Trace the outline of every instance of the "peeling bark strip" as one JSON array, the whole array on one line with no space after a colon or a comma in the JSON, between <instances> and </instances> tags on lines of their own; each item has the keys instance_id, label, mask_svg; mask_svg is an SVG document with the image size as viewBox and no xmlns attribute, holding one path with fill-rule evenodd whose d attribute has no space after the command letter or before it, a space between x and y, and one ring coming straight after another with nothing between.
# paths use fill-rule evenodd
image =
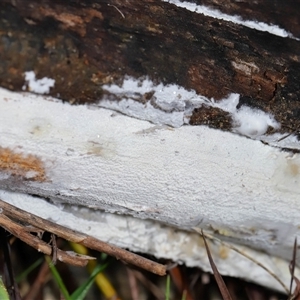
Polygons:
<instances>
[{"instance_id":1,"label":"peeling bark strip","mask_svg":"<svg viewBox=\"0 0 300 300\"><path fill-rule=\"evenodd\" d=\"M289 125L288 131L296 131L300 124L299 82L300 78L300 41L280 37L195 13L165 2L156 0L123 2L117 1L69 1L29 0L25 6L23 1L16 0L12 6L10 0L3 0L0 5L0 51L1 55L0 72L0 85L13 90L21 90L24 85L24 72L34 70L37 78L48 77L55 79L55 87L50 89L50 94L72 103L89 103L98 102L104 94L103 84L122 83L125 74L136 78L147 76L155 82L175 83L187 89L193 89L199 94L220 99L232 92L241 94L240 105L248 105L273 113L282 126ZM215 116L215 112L203 115L199 109L193 113L190 124L203 124L201 120L208 124L207 115ZM112 101L119 101L113 94L106 92ZM144 102L147 97L137 97L135 101Z\"/></svg>"}]
</instances>

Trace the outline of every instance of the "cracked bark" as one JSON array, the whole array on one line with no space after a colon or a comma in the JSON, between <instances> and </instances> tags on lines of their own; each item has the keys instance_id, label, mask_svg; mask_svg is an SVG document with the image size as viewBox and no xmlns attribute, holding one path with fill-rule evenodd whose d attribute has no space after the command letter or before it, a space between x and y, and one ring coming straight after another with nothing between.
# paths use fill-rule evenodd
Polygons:
<instances>
[{"instance_id":1,"label":"cracked bark","mask_svg":"<svg viewBox=\"0 0 300 300\"><path fill-rule=\"evenodd\" d=\"M189 2L193 2L199 5L205 5L231 15L237 15L241 16L244 20L255 20L269 24L276 24L287 31L291 33L295 36L299 38L300 37L299 14L299 10L296 8L299 8L300 2L299 0L285 1L278 0L268 1L260 0L254 1L238 0L240 1L222 0L192 0Z\"/></svg>"},{"instance_id":2,"label":"cracked bark","mask_svg":"<svg viewBox=\"0 0 300 300\"><path fill-rule=\"evenodd\" d=\"M117 1L68 1L30 0L26 6L19 0L13 1L5 0L0 3L0 51L1 55L0 70L0 85L13 90L21 90L24 83L24 71L34 70L38 78L46 76L55 79L55 86L49 94L71 103L80 104L98 102L103 95L102 84L121 83L125 75L137 77L149 76L154 82L175 83L205 96L220 99L232 92L241 94L240 104L258 108L274 114L276 119L282 124L283 131L297 131L300 124L299 84L300 54L300 42L294 39L278 37L265 32L261 32L228 22L197 14L164 2L156 0L123 2ZM216 128L228 129L230 122L226 115L217 116L221 112L202 110L194 110L190 121L192 125L207 124ZM281 5L279 10L276 0L273 9L283 18L288 19L284 14L293 10L292 5ZM265 7L259 12L256 5L250 14L253 18L262 16L273 16L265 13ZM239 12L246 14L249 10L240 3ZM234 12L235 6L225 6L227 13ZM220 5L222 1L214 1L214 5ZM293 30L292 25L286 29ZM295 10L294 15L299 13Z\"/></svg>"}]
</instances>

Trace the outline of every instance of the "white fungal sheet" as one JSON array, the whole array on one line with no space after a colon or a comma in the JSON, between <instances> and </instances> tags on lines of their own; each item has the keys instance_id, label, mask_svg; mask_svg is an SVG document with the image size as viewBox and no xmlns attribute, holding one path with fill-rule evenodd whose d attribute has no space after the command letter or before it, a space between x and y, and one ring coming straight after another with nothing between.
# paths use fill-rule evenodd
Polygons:
<instances>
[{"instance_id":1,"label":"white fungal sheet","mask_svg":"<svg viewBox=\"0 0 300 300\"><path fill-rule=\"evenodd\" d=\"M28 88L29 91L39 94L47 94L50 92L50 88L53 87L54 87L55 81L54 79L49 78L45 77L41 79L36 79L36 75L35 75L34 71L27 71L29 72L25 72L25 85L23 85L22 89L25 90Z\"/></svg>"},{"instance_id":2,"label":"white fungal sheet","mask_svg":"<svg viewBox=\"0 0 300 300\"><path fill-rule=\"evenodd\" d=\"M199 95L193 90L187 90L182 87L175 84L164 85L161 83L157 86L149 79L137 79L127 76L124 80L122 86L114 85L104 85L103 89L114 95L115 99L112 99L104 97L98 104L102 107L112 109L134 117L152 122L156 124L167 125L175 127L179 127L189 123L189 119L195 108L200 108L204 105L207 107L217 107L226 112L230 113L233 120L232 131L252 138L260 138L262 139L268 128L279 129L280 125L271 114L268 114L258 109L254 109L246 106L237 109L240 95L233 93L221 101L215 102L214 99L209 99L203 96ZM153 93L152 98L146 104L136 101L148 93Z\"/></svg>"},{"instance_id":3,"label":"white fungal sheet","mask_svg":"<svg viewBox=\"0 0 300 300\"><path fill-rule=\"evenodd\" d=\"M0 149L9 151L12 163L0 172L0 187L13 189L20 192L40 195L56 201L82 205L159 221L181 228L188 229L198 226L223 232L237 241L248 244L285 258L289 260L294 238L299 232L300 155L296 153L285 152L252 139L202 126L184 126L173 128L163 124L159 125L122 115L110 110L101 108L91 108L85 105L75 106L42 96L10 92L0 88ZM13 175L17 167L13 164L15 156L33 158L42 162L43 173L40 180L36 180L38 169L25 169L18 181Z\"/></svg>"}]
</instances>

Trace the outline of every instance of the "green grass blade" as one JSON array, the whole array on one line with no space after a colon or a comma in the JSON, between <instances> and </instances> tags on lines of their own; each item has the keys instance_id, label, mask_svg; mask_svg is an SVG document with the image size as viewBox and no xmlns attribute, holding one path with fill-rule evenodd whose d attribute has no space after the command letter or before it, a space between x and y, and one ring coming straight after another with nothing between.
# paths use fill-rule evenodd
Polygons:
<instances>
[{"instance_id":1,"label":"green grass blade","mask_svg":"<svg viewBox=\"0 0 300 300\"><path fill-rule=\"evenodd\" d=\"M101 272L107 267L108 263L101 265L97 265L90 276L90 278L78 288L72 294L70 299L73 300L84 300L86 295L87 294L95 279L97 275Z\"/></svg>"},{"instance_id":2,"label":"green grass blade","mask_svg":"<svg viewBox=\"0 0 300 300\"><path fill-rule=\"evenodd\" d=\"M186 300L187 292L187 290L184 290L182 296L181 300Z\"/></svg>"},{"instance_id":3,"label":"green grass blade","mask_svg":"<svg viewBox=\"0 0 300 300\"><path fill-rule=\"evenodd\" d=\"M2 278L0 275L0 299L3 300L10 300L9 297L8 293L6 289L2 280Z\"/></svg>"},{"instance_id":4,"label":"green grass blade","mask_svg":"<svg viewBox=\"0 0 300 300\"><path fill-rule=\"evenodd\" d=\"M170 300L170 275L167 275L166 284L166 289L165 300Z\"/></svg>"},{"instance_id":5,"label":"green grass blade","mask_svg":"<svg viewBox=\"0 0 300 300\"><path fill-rule=\"evenodd\" d=\"M16 282L18 283L22 281L24 279L37 267L43 262L43 258L41 256L41 258L37 260L30 266L19 275L16 278Z\"/></svg>"},{"instance_id":6,"label":"green grass blade","mask_svg":"<svg viewBox=\"0 0 300 300\"><path fill-rule=\"evenodd\" d=\"M66 300L71 300L71 298L68 292L58 271L51 261L50 257L46 256L45 257L45 258L48 263L50 269L52 273L54 279L58 285L61 292Z\"/></svg>"},{"instance_id":7,"label":"green grass blade","mask_svg":"<svg viewBox=\"0 0 300 300\"><path fill-rule=\"evenodd\" d=\"M104 262L105 261L107 260L109 256L105 253L101 253L100 257L100 261Z\"/></svg>"}]
</instances>

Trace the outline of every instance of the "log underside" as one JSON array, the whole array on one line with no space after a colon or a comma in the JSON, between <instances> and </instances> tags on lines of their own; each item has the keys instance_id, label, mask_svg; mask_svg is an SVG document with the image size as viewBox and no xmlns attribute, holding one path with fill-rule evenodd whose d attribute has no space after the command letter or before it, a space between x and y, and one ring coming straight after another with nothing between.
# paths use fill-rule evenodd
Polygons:
<instances>
[{"instance_id":1,"label":"log underside","mask_svg":"<svg viewBox=\"0 0 300 300\"><path fill-rule=\"evenodd\" d=\"M191 240L193 251L175 246L190 238L188 232L192 232L194 227L200 227L227 240L261 250L290 261L295 236L299 236L299 217L298 206L300 175L300 156L243 137L202 126L184 126L173 129L167 126L158 126L104 109L91 109L86 106L74 106L41 96L10 92L0 89L1 146L0 151L0 188L19 192L17 206L43 216L42 211L49 211L43 199L48 199L61 207L71 206L71 214L59 218L55 212L49 217L54 221L71 228L76 227L86 233L110 242L115 232L112 227L102 236L102 214L97 210L124 215L117 227L125 225L129 214L142 223L145 218L164 224L163 235L158 234L157 244L162 237L161 247L153 249L150 240L160 227L149 227L141 236L139 225L134 226L133 231L138 230L138 236L127 231L126 246L133 250L138 243L144 251L163 257L177 258L193 265L202 265L204 252L198 257L198 238ZM174 227L185 231L184 236L173 236ZM123 228L115 241L118 246L124 246L121 239ZM1 200L9 201L11 193L3 192ZM97 222L92 224L84 224L84 218ZM174 237L174 248L165 243L168 239L173 242ZM266 256L254 253L265 262ZM225 265L236 261L228 259ZM74 222L73 213L79 218ZM250 280L256 280L251 272ZM93 208L94 213L84 207ZM78 206L82 208L76 213Z\"/></svg>"},{"instance_id":2,"label":"log underside","mask_svg":"<svg viewBox=\"0 0 300 300\"><path fill-rule=\"evenodd\" d=\"M160 258L165 258L185 264L190 267L199 267L203 270L210 272L212 271L208 262L203 240L198 233L188 233L181 230L175 229L155 221L147 220L143 220L129 216L106 213L102 211L92 210L82 207L70 206L66 205L59 208L41 198L22 194L9 192L0 190L0 198L20 208L67 227L74 229L74 223L81 232L124 248L128 248L138 253L147 253ZM280 284L262 268L254 263L244 256L217 242L209 241L209 246L214 260L220 272L224 275L239 277L244 279L279 291L286 292ZM247 247L242 247L228 242L230 246L233 245L245 254L259 262L280 278L287 288L290 282L290 274L287 261L263 253ZM300 270L296 267L295 275L300 277ZM218 237L218 232L212 232L212 234ZM29 207L26 203L32 203ZM224 235L220 237L224 240Z\"/></svg>"}]
</instances>

